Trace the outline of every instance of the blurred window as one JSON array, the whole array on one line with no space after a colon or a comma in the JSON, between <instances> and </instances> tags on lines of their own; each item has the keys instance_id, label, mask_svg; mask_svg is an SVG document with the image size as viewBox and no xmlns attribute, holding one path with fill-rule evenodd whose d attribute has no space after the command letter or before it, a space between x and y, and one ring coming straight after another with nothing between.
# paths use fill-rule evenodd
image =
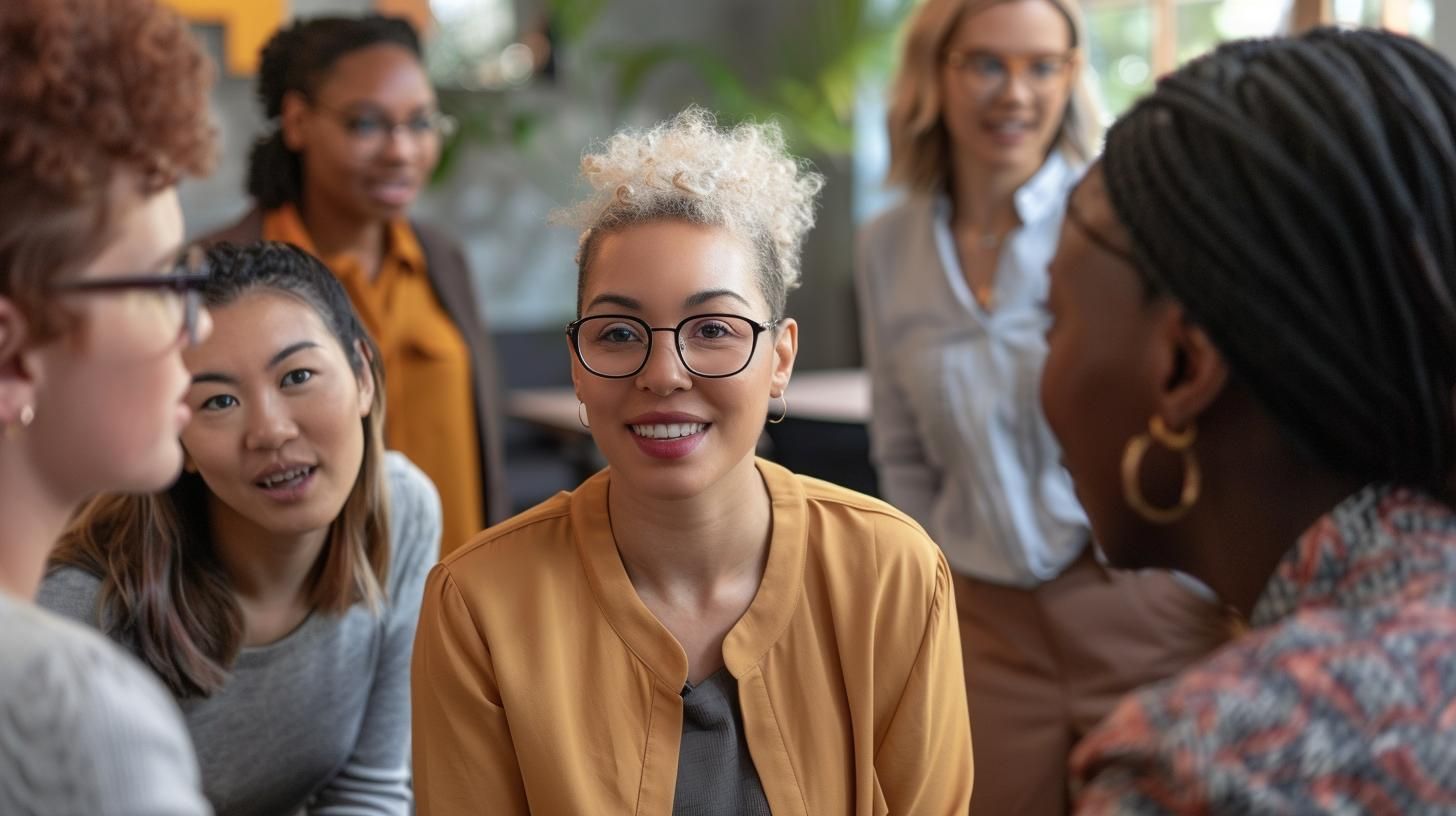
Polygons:
<instances>
[{"instance_id":1,"label":"blurred window","mask_svg":"<svg viewBox=\"0 0 1456 816\"><path fill-rule=\"evenodd\" d=\"M1151 89L1156 78L1224 41L1251 36L1269 36L1313 22L1381 26L1431 40L1435 0L1085 0L1089 31L1090 62L1110 117L1123 112L1137 98Z\"/></svg>"}]
</instances>

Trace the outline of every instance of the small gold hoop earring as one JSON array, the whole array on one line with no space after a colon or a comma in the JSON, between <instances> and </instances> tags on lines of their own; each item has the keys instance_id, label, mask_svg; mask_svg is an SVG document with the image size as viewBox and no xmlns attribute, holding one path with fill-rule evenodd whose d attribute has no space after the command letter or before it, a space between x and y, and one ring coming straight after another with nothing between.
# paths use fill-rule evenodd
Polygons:
<instances>
[{"instance_id":1,"label":"small gold hoop earring","mask_svg":"<svg viewBox=\"0 0 1456 816\"><path fill-rule=\"evenodd\" d=\"M584 402L579 401L578 406L578 418L580 423L584 428L589 429L591 427L588 421L587 414L585 407Z\"/></svg>"},{"instance_id":2,"label":"small gold hoop earring","mask_svg":"<svg viewBox=\"0 0 1456 816\"><path fill-rule=\"evenodd\" d=\"M1201 473L1196 457L1191 449L1196 437L1196 428L1192 426L1181 432L1173 432L1157 414L1149 420L1149 430L1130 439L1124 451L1122 462L1122 471L1124 498L1128 505L1148 522L1156 524L1170 524L1184 517L1198 501L1201 489ZM1183 457L1184 470L1181 494L1177 505L1170 508L1155 507L1141 493L1139 478L1143 460L1154 442Z\"/></svg>"},{"instance_id":3,"label":"small gold hoop earring","mask_svg":"<svg viewBox=\"0 0 1456 816\"><path fill-rule=\"evenodd\" d=\"M33 423L35 416L35 411L32 405L27 404L22 407L19 413L17 423L7 423L5 426L5 438L14 438Z\"/></svg>"},{"instance_id":4,"label":"small gold hoop earring","mask_svg":"<svg viewBox=\"0 0 1456 816\"><path fill-rule=\"evenodd\" d=\"M767 420L769 424L780 424L786 419L789 409L788 403L786 397L782 394L773 398L782 401L782 413L776 418L771 417Z\"/></svg>"}]
</instances>

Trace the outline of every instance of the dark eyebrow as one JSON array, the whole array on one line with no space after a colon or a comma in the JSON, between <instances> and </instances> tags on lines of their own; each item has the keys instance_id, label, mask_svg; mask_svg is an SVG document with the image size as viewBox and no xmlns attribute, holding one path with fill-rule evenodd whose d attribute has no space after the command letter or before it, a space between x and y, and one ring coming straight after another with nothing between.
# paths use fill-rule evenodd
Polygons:
<instances>
[{"instance_id":1,"label":"dark eyebrow","mask_svg":"<svg viewBox=\"0 0 1456 816\"><path fill-rule=\"evenodd\" d=\"M1066 52L1049 52L1037 51L1015 52L1002 52L983 47L973 47L969 48L949 48L947 53L958 53L966 57L989 57L998 59L1011 58L1034 59L1054 59L1067 56Z\"/></svg>"},{"instance_id":2,"label":"dark eyebrow","mask_svg":"<svg viewBox=\"0 0 1456 816\"><path fill-rule=\"evenodd\" d=\"M291 344L274 355L265 366L265 371L273 368L290 356L300 351L310 348L318 348L319 344L309 339ZM219 383L231 385L238 385L238 380L230 375L214 372L202 372L193 376L192 381L194 385L204 383Z\"/></svg>"},{"instance_id":3,"label":"dark eyebrow","mask_svg":"<svg viewBox=\"0 0 1456 816\"><path fill-rule=\"evenodd\" d=\"M356 99L341 104L333 109L339 112L355 115L364 114L383 114L384 112L382 107L371 100L365 99Z\"/></svg>"},{"instance_id":4,"label":"dark eyebrow","mask_svg":"<svg viewBox=\"0 0 1456 816\"><path fill-rule=\"evenodd\" d=\"M385 108L372 100L360 99L345 103L337 108L338 112L350 115L366 115L387 116L388 113ZM410 108L409 115L416 115L423 112L438 110L438 103L423 102Z\"/></svg>"},{"instance_id":5,"label":"dark eyebrow","mask_svg":"<svg viewBox=\"0 0 1456 816\"><path fill-rule=\"evenodd\" d=\"M587 307L588 310L602 304L611 304L620 306L627 309L641 311L641 304L638 300L622 295L609 293L596 296Z\"/></svg>"},{"instance_id":6,"label":"dark eyebrow","mask_svg":"<svg viewBox=\"0 0 1456 816\"><path fill-rule=\"evenodd\" d=\"M192 384L195 385L205 383L219 383L233 385L237 385L237 380L229 375L213 372L204 372L193 375Z\"/></svg>"},{"instance_id":7,"label":"dark eyebrow","mask_svg":"<svg viewBox=\"0 0 1456 816\"><path fill-rule=\"evenodd\" d=\"M728 297L737 300L745 306L750 308L753 306L745 298L735 292L725 289L717 289L713 290L705 290L694 294L685 299L684 305L689 307L698 306L720 297Z\"/></svg>"},{"instance_id":8,"label":"dark eyebrow","mask_svg":"<svg viewBox=\"0 0 1456 816\"><path fill-rule=\"evenodd\" d=\"M286 347L274 355L268 362L264 369L271 369L290 356L300 351L310 348L318 348L319 344L310 340L304 340L292 344Z\"/></svg>"}]
</instances>

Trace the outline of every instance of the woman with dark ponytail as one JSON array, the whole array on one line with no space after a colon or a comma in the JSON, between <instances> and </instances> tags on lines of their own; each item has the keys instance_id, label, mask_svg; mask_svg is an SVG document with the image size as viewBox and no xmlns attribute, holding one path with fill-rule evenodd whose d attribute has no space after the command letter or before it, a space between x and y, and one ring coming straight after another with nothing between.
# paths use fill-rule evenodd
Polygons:
<instances>
[{"instance_id":1,"label":"woman with dark ponytail","mask_svg":"<svg viewBox=\"0 0 1456 816\"><path fill-rule=\"evenodd\" d=\"M388 446L406 454L438 485L445 513L442 548L447 551L509 511L500 441L494 352L460 244L406 215L436 164L450 120L441 114L421 61L421 46L415 30L405 20L377 15L355 18L331 17L299 21L275 34L262 51L257 93L271 128L253 145L247 186L256 206L240 222L206 239L239 243L264 239L292 243L321 258L344 285L380 348L387 373L391 418L385 434Z\"/></svg>"},{"instance_id":2,"label":"woman with dark ponytail","mask_svg":"<svg viewBox=\"0 0 1456 816\"><path fill-rule=\"evenodd\" d=\"M436 493L424 475L398 452L385 452L381 430L385 412L379 355L338 280L315 258L287 244L216 245L205 255L210 273L199 294L213 320L213 334L185 352L192 379L185 401L194 418L180 435L186 459L182 477L163 492L101 495L82 508L61 538L37 597L42 607L107 633L155 673L175 697L197 750L204 791L216 815L407 816L411 811L409 663L426 572L437 561L441 516Z\"/></svg>"},{"instance_id":3,"label":"woman with dark ponytail","mask_svg":"<svg viewBox=\"0 0 1456 816\"><path fill-rule=\"evenodd\" d=\"M1051 276L1049 350L1040 396L1099 542L1116 566L1175 568L1195 575L1247 619L1249 630L1214 656L1127 699L1073 754L1081 813L1450 813L1456 799L1456 413L1456 68L1423 44L1388 32L1322 29L1297 38L1232 43L1168 76L1111 130L1103 159L1074 192Z\"/></svg>"}]
</instances>

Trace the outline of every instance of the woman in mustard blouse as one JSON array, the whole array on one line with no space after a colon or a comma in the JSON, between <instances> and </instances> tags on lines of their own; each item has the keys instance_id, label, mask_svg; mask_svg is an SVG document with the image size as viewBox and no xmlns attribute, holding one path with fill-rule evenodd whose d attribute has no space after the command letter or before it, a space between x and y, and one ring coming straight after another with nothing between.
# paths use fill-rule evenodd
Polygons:
<instances>
[{"instance_id":1,"label":"woman in mustard blouse","mask_svg":"<svg viewBox=\"0 0 1456 816\"><path fill-rule=\"evenodd\" d=\"M594 194L573 213L581 232L577 319L567 329L580 414L610 466L580 486L489 530L441 562L428 579L413 659L414 765L421 814L965 814L969 804L973 766L954 602L946 560L914 521L880 501L789 472L753 455L765 419L780 414L797 347L797 323L783 314L787 292L798 284L800 248L822 180L785 153L779 130L767 124L722 130L701 110L691 110L651 131L620 133L581 163Z\"/></svg>"}]
</instances>

